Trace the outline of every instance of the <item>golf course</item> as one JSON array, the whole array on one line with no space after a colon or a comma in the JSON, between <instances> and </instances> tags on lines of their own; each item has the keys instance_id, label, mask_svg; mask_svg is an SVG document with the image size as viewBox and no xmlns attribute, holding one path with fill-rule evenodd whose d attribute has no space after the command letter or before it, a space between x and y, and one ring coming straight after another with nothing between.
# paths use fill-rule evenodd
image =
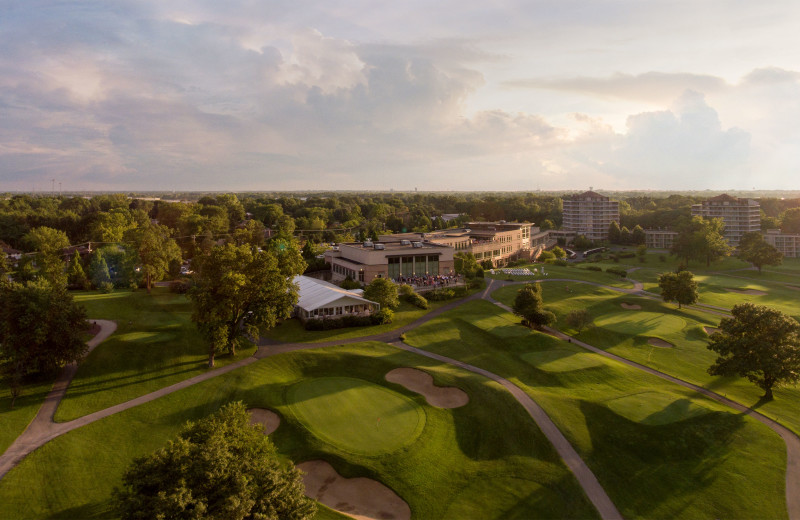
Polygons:
<instances>
[{"instance_id":1,"label":"golf course","mask_svg":"<svg viewBox=\"0 0 800 520\"><path fill-rule=\"evenodd\" d=\"M790 261L760 274L731 259L707 267L693 266L699 286L699 302L683 307L660 300L657 274L674 268L674 259L650 253L642 262L595 262L601 271L549 264L534 276L487 275L486 286L461 299L434 303L426 311L404 303L392 324L327 331L306 331L293 319L269 331L256 348L218 357L217 368L207 369L205 344L191 321L190 300L161 286L147 292L81 293L77 297L92 319L113 322L117 328L88 354L60 395L49 394L53 380L32 381L12 411L5 405L0 413L0 519L114 518L112 494L132 460L167 444L187 421L202 419L231 401L242 401L256 419L269 416L276 426L269 436L280 454L305 472L306 493L319 502L317 518L646 518L760 518L800 520L799 479L800 391L793 387L775 388L775 400L763 402L761 390L743 378L712 376L706 372L716 355L707 349L709 333L736 303L751 301L800 317L800 262ZM540 282L544 307L555 314L555 325L540 331L523 326L510 309L521 286L532 281ZM569 324L570 311L586 310L593 320L579 329ZM629 270L625 278L604 271L608 267ZM0 405L6 404L8 391L4 386Z\"/></svg>"}]
</instances>

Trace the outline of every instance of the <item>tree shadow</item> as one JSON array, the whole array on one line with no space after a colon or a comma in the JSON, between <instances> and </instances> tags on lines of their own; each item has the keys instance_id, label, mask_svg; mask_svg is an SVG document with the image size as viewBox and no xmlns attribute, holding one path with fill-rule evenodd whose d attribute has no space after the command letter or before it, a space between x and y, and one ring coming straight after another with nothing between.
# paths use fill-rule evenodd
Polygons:
<instances>
[{"instance_id":1,"label":"tree shadow","mask_svg":"<svg viewBox=\"0 0 800 520\"><path fill-rule=\"evenodd\" d=\"M115 517L112 501L110 500L92 502L55 512L45 517L48 520L67 520L84 519L88 520L95 519L103 519Z\"/></svg>"}]
</instances>

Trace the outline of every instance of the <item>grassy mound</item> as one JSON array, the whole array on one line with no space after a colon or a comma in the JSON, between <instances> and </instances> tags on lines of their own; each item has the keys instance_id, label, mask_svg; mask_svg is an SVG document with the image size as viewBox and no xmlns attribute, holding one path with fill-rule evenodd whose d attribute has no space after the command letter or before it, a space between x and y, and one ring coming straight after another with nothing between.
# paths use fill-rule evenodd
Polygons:
<instances>
[{"instance_id":1,"label":"grassy mound","mask_svg":"<svg viewBox=\"0 0 800 520\"><path fill-rule=\"evenodd\" d=\"M564 349L556 349L552 350L536 351L527 353L520 356L523 360L541 370L548 372L563 372L584 369L603 365L602 360L596 355L588 353L582 353Z\"/></svg>"},{"instance_id":2,"label":"grassy mound","mask_svg":"<svg viewBox=\"0 0 800 520\"><path fill-rule=\"evenodd\" d=\"M668 334L681 331L686 325L685 321L678 316L653 312L620 312L616 313L604 315L595 320L595 326L605 328L618 332L635 335L652 334L656 332L663 334Z\"/></svg>"},{"instance_id":3,"label":"grassy mound","mask_svg":"<svg viewBox=\"0 0 800 520\"><path fill-rule=\"evenodd\" d=\"M317 437L347 452L368 455L388 453L412 442L419 436L425 424L425 414L423 408L408 398L388 389L363 380L344 377L325 377L300 381L288 389L287 396L290 408L297 418Z\"/></svg>"},{"instance_id":4,"label":"grassy mound","mask_svg":"<svg viewBox=\"0 0 800 520\"><path fill-rule=\"evenodd\" d=\"M607 406L614 412L635 422L650 425L662 425L704 415L712 411L688 398L675 396L661 392L643 392L636 394L629 395L607 401Z\"/></svg>"}]
</instances>

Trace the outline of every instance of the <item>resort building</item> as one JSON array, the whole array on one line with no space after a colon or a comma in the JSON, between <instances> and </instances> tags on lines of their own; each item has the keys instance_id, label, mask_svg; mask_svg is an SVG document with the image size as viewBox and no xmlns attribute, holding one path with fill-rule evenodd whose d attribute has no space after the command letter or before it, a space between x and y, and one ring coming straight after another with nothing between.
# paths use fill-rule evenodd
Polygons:
<instances>
[{"instance_id":1,"label":"resort building","mask_svg":"<svg viewBox=\"0 0 800 520\"><path fill-rule=\"evenodd\" d=\"M325 261L331 265L332 281L337 282L347 278L367 284L376 278L388 278L394 280L412 277L434 277L454 274L454 248L447 245L404 239L390 241L343 243L325 252Z\"/></svg>"},{"instance_id":2,"label":"resort building","mask_svg":"<svg viewBox=\"0 0 800 520\"><path fill-rule=\"evenodd\" d=\"M800 234L784 234L778 229L770 229L763 235L766 242L774 247L784 255L784 257L791 258L795 258L800 257Z\"/></svg>"},{"instance_id":3,"label":"resort building","mask_svg":"<svg viewBox=\"0 0 800 520\"><path fill-rule=\"evenodd\" d=\"M576 235L582 235L591 240L607 240L609 227L612 221L619 223L619 203L593 191L588 191L583 193L563 198L562 231Z\"/></svg>"},{"instance_id":4,"label":"resort building","mask_svg":"<svg viewBox=\"0 0 800 520\"><path fill-rule=\"evenodd\" d=\"M645 229L645 244L648 249L671 249L678 232L661 229Z\"/></svg>"},{"instance_id":5,"label":"resort building","mask_svg":"<svg viewBox=\"0 0 800 520\"><path fill-rule=\"evenodd\" d=\"M294 278L293 282L297 284L299 298L294 311L295 316L303 321L310 319L340 318L348 315L367 316L380 309L380 304L363 298L361 290L347 290L327 282L301 275Z\"/></svg>"},{"instance_id":6,"label":"resort building","mask_svg":"<svg viewBox=\"0 0 800 520\"><path fill-rule=\"evenodd\" d=\"M478 262L489 260L495 267L507 264L511 260L520 259L535 260L542 251L556 242L550 238L548 230L543 232L531 223L499 222L470 222L464 227L424 233L407 233L396 235L382 235L381 239L420 241L425 244L438 244L452 247L455 253L463 252L473 254Z\"/></svg>"},{"instance_id":7,"label":"resort building","mask_svg":"<svg viewBox=\"0 0 800 520\"><path fill-rule=\"evenodd\" d=\"M738 198L723 194L704 201L699 204L692 205L691 211L693 216L700 216L707 219L716 218L722 218L725 224L724 235L730 246L737 248L743 234L750 232L759 232L761 223L760 206L758 202L752 199Z\"/></svg>"}]
</instances>

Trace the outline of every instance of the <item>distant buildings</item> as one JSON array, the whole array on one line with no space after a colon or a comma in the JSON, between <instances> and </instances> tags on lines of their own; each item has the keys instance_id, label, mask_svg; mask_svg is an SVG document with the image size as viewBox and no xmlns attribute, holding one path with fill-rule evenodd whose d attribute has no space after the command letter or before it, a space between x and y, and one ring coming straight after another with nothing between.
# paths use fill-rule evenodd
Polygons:
<instances>
[{"instance_id":1,"label":"distant buildings","mask_svg":"<svg viewBox=\"0 0 800 520\"><path fill-rule=\"evenodd\" d=\"M800 257L800 235L796 234L785 234L777 229L768 230L763 236L766 242L774 247L786 257L789 258L795 258Z\"/></svg>"},{"instance_id":2,"label":"distant buildings","mask_svg":"<svg viewBox=\"0 0 800 520\"><path fill-rule=\"evenodd\" d=\"M367 284L376 278L397 279L401 277L450 275L454 270L454 247L415 240L394 239L390 241L342 243L335 248L325 252L325 261L331 265L332 281L341 281L347 278Z\"/></svg>"},{"instance_id":3,"label":"distant buildings","mask_svg":"<svg viewBox=\"0 0 800 520\"><path fill-rule=\"evenodd\" d=\"M722 218L725 224L724 237L732 247L738 247L741 237L748 232L759 232L761 223L760 206L758 202L752 199L738 198L726 194L722 194L691 206L692 216L700 216L704 218Z\"/></svg>"},{"instance_id":4,"label":"distant buildings","mask_svg":"<svg viewBox=\"0 0 800 520\"><path fill-rule=\"evenodd\" d=\"M678 234L677 232L664 229L645 229L645 244L648 249L671 249L675 239Z\"/></svg>"},{"instance_id":5,"label":"distant buildings","mask_svg":"<svg viewBox=\"0 0 800 520\"><path fill-rule=\"evenodd\" d=\"M506 265L510 260L517 259L534 260L544 248L556 242L550 238L548 231L542 231L531 223L522 223L499 221L495 222L468 222L465 227L422 233L408 233L396 235L382 235L381 239L394 240L403 239L432 244L446 245L452 247L456 252L472 253L478 262L491 261L493 266Z\"/></svg>"},{"instance_id":6,"label":"distant buildings","mask_svg":"<svg viewBox=\"0 0 800 520\"><path fill-rule=\"evenodd\" d=\"M588 191L583 193L563 198L562 231L571 234L584 236L590 240L607 240L609 227L612 221L619 223L619 203L593 191Z\"/></svg>"}]
</instances>

